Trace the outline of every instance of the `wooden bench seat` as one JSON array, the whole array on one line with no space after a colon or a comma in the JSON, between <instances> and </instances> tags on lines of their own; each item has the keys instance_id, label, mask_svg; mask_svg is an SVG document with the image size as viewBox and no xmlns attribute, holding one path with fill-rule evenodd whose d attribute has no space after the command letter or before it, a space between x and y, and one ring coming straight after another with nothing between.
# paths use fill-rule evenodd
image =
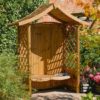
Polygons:
<instances>
[{"instance_id":1,"label":"wooden bench seat","mask_svg":"<svg viewBox=\"0 0 100 100\"><path fill-rule=\"evenodd\" d=\"M31 77L31 81L41 82L53 80L65 80L70 78L70 76L68 75L63 76L51 75L32 75Z\"/></svg>"}]
</instances>

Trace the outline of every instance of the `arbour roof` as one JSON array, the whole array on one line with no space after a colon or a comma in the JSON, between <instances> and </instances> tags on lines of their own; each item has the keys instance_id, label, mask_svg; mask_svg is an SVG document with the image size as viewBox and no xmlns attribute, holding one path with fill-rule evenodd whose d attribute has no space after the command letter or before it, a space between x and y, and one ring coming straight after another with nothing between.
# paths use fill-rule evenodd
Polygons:
<instances>
[{"instance_id":1,"label":"arbour roof","mask_svg":"<svg viewBox=\"0 0 100 100\"><path fill-rule=\"evenodd\" d=\"M62 22L72 24L78 24L85 25L89 25L91 24L85 21L83 21L79 19L70 13L63 10L59 7L60 6L53 3L51 4L45 4L41 6L34 11L30 14L19 20L12 23L10 24L13 25L19 25L19 26L27 24L39 19L47 14L59 21Z\"/></svg>"}]
</instances>

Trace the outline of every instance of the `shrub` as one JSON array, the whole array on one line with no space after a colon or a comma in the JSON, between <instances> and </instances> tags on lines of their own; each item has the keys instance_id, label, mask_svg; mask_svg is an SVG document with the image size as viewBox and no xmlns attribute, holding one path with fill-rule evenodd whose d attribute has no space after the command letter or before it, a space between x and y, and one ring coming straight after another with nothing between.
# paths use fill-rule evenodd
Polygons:
<instances>
[{"instance_id":1,"label":"shrub","mask_svg":"<svg viewBox=\"0 0 100 100\"><path fill-rule=\"evenodd\" d=\"M93 95L90 91L86 96L82 96L82 100L93 100Z\"/></svg>"},{"instance_id":2,"label":"shrub","mask_svg":"<svg viewBox=\"0 0 100 100\"><path fill-rule=\"evenodd\" d=\"M92 66L95 64L100 62L100 35L88 35L84 36L81 36L81 52L80 50L81 56L81 65L84 66L88 65L89 63L93 65Z\"/></svg>"},{"instance_id":3,"label":"shrub","mask_svg":"<svg viewBox=\"0 0 100 100\"><path fill-rule=\"evenodd\" d=\"M47 0L0 0L0 53L1 53L5 50L7 52L14 52L15 54L16 50L17 40L16 41L17 35L16 28L14 27L9 27L8 24L13 22L17 20L22 18L23 17L27 15L37 8L40 5L47 2Z\"/></svg>"},{"instance_id":4,"label":"shrub","mask_svg":"<svg viewBox=\"0 0 100 100\"><path fill-rule=\"evenodd\" d=\"M2 53L0 56L0 100L21 100L20 98L26 97L28 94L26 90L25 89L25 85L23 83L23 76L22 78L23 74L22 76L18 71L17 66L17 56L11 53L7 54L8 53Z\"/></svg>"},{"instance_id":5,"label":"shrub","mask_svg":"<svg viewBox=\"0 0 100 100\"><path fill-rule=\"evenodd\" d=\"M93 96L95 95L91 92L90 92L85 95L87 96L82 96L81 99L84 100L100 100L100 96Z\"/></svg>"}]
</instances>

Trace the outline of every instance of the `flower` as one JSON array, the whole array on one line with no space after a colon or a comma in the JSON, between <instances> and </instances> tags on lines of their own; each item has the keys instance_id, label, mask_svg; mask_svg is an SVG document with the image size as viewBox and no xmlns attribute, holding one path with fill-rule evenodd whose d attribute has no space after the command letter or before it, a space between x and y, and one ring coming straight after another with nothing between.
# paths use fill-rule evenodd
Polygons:
<instances>
[{"instance_id":1,"label":"flower","mask_svg":"<svg viewBox=\"0 0 100 100\"><path fill-rule=\"evenodd\" d=\"M92 81L94 79L94 75L93 74L89 74L89 77Z\"/></svg>"},{"instance_id":2,"label":"flower","mask_svg":"<svg viewBox=\"0 0 100 100\"><path fill-rule=\"evenodd\" d=\"M96 75L100 75L100 72L97 72Z\"/></svg>"},{"instance_id":3,"label":"flower","mask_svg":"<svg viewBox=\"0 0 100 100\"><path fill-rule=\"evenodd\" d=\"M91 80L96 83L99 84L100 84L100 72L95 73L97 74L89 74L89 76L90 80Z\"/></svg>"},{"instance_id":4,"label":"flower","mask_svg":"<svg viewBox=\"0 0 100 100\"><path fill-rule=\"evenodd\" d=\"M98 74L97 73L94 77L94 81L98 84L100 84L100 75Z\"/></svg>"},{"instance_id":5,"label":"flower","mask_svg":"<svg viewBox=\"0 0 100 100\"><path fill-rule=\"evenodd\" d=\"M98 68L94 66L92 67L87 66L83 69L82 73L84 74L81 76L81 80L85 82L89 82L91 84L100 84L100 71L96 69L99 69L100 67L98 67Z\"/></svg>"},{"instance_id":6,"label":"flower","mask_svg":"<svg viewBox=\"0 0 100 100\"><path fill-rule=\"evenodd\" d=\"M90 67L88 66L87 65L84 69L84 72L89 72L90 71Z\"/></svg>"}]
</instances>

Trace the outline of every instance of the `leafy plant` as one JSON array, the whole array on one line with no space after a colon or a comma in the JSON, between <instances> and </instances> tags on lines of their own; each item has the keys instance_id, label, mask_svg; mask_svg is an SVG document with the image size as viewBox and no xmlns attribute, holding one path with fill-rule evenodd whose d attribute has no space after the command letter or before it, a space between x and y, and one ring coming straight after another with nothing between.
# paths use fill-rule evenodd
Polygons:
<instances>
[{"instance_id":1,"label":"leafy plant","mask_svg":"<svg viewBox=\"0 0 100 100\"><path fill-rule=\"evenodd\" d=\"M100 96L97 96L97 100L100 100Z\"/></svg>"},{"instance_id":2,"label":"leafy plant","mask_svg":"<svg viewBox=\"0 0 100 100\"><path fill-rule=\"evenodd\" d=\"M89 64L90 63L94 64L100 62L100 35L84 35L86 36L81 36L81 65L85 66Z\"/></svg>"},{"instance_id":3,"label":"leafy plant","mask_svg":"<svg viewBox=\"0 0 100 100\"><path fill-rule=\"evenodd\" d=\"M94 96L92 92L90 92L85 95L87 96L82 96L82 98L81 96L82 100L94 100ZM95 100L100 100L100 96L95 96Z\"/></svg>"},{"instance_id":4,"label":"leafy plant","mask_svg":"<svg viewBox=\"0 0 100 100\"><path fill-rule=\"evenodd\" d=\"M9 52L14 52L15 54L16 50L17 40L16 28L15 27L11 27L7 25L10 23L12 23L12 22L17 20L25 16L33 11L40 5L47 2L47 0L0 0L0 53L4 52L2 51Z\"/></svg>"},{"instance_id":5,"label":"leafy plant","mask_svg":"<svg viewBox=\"0 0 100 100\"><path fill-rule=\"evenodd\" d=\"M7 53L2 53L0 56L0 100L20 100L20 99L25 97L26 99L28 95L28 92L26 91L26 87L24 83L23 82L23 74L20 74L17 68L17 58L14 54L10 53L9 54Z\"/></svg>"},{"instance_id":6,"label":"leafy plant","mask_svg":"<svg viewBox=\"0 0 100 100\"><path fill-rule=\"evenodd\" d=\"M93 95L90 91L86 96L82 96L82 100L93 100Z\"/></svg>"},{"instance_id":7,"label":"leafy plant","mask_svg":"<svg viewBox=\"0 0 100 100\"><path fill-rule=\"evenodd\" d=\"M14 21L19 19L30 13L34 10L40 5L47 2L47 0L0 0L0 100L20 100L20 98L26 97L28 94L25 90L26 85L25 87L23 80L23 74L20 74L18 71L17 58L15 55L17 50L17 32L15 27L9 27L8 24L13 22ZM10 52L12 53L9 53Z\"/></svg>"}]
</instances>

